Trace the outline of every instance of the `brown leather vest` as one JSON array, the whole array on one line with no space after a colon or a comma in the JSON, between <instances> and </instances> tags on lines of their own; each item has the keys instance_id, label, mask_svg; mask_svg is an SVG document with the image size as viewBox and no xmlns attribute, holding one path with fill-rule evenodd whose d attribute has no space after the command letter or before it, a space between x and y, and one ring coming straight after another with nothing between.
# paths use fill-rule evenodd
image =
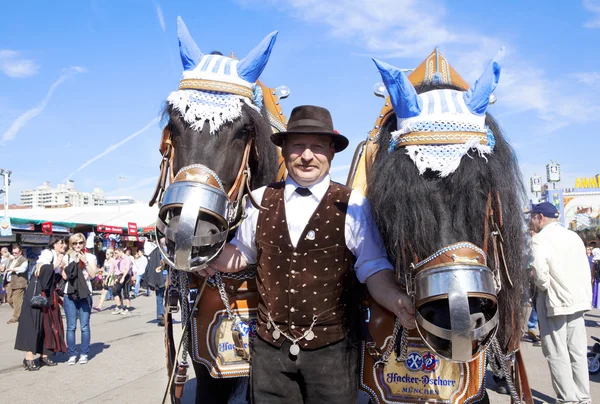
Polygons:
<instances>
[{"instance_id":1,"label":"brown leather vest","mask_svg":"<svg viewBox=\"0 0 600 404\"><path fill-rule=\"evenodd\" d=\"M267 342L279 348L286 339L283 335L277 340L273 339L273 328L267 330L268 312L281 331L295 338L302 336L309 328L315 315L318 319L313 329L316 338L310 341L303 339L297 343L304 349L316 349L343 339L347 333L347 312L351 305L347 305L350 296L348 292L354 278L353 267L355 258L346 246L344 233L346 213L351 189L333 182L304 229L295 250L289 237L284 198L284 181L266 187L261 205L269 209L259 213L256 231L256 244L258 255L258 271L257 282L260 295L258 329L259 336Z\"/></svg>"},{"instance_id":2,"label":"brown leather vest","mask_svg":"<svg viewBox=\"0 0 600 404\"><path fill-rule=\"evenodd\" d=\"M25 272L21 273L12 273L11 276L11 281L10 281L12 289L23 289L27 288L28 278L28 274L26 270ZM20 257L12 261L10 268L16 268L22 265L27 259L21 255Z\"/></svg>"}]
</instances>

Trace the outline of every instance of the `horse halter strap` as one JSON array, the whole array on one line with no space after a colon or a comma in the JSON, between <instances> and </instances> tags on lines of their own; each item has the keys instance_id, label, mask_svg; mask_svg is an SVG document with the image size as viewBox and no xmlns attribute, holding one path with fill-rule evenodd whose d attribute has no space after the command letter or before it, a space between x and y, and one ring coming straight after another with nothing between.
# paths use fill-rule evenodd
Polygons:
<instances>
[{"instance_id":1,"label":"horse halter strap","mask_svg":"<svg viewBox=\"0 0 600 404\"><path fill-rule=\"evenodd\" d=\"M170 241L175 244L175 253L173 257L158 243L160 249L168 264L179 270L190 271L204 268L221 252L230 231L238 225L243 218L245 186L249 186L250 169L249 164L250 155L254 142L254 136L248 136L236 178L230 190L226 192L221 180L215 172L201 164L195 164L184 167L172 178L171 183L165 192L164 187L167 174L162 171L172 169L172 147L170 135L166 135L165 150L161 167L161 176L155 195L162 195L161 207L157 221L157 229ZM219 231L215 234L200 236L194 236L199 213L205 213L214 218L219 224ZM211 246L218 246L213 254L208 257L192 259L192 249ZM169 210L180 207L179 221L176 230L169 225Z\"/></svg>"}]
</instances>

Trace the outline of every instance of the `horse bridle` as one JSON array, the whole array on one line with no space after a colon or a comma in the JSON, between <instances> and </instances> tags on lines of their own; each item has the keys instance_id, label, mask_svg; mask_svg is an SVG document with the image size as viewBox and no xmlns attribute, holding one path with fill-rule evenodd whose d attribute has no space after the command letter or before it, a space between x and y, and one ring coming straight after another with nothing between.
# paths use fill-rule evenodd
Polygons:
<instances>
[{"instance_id":1,"label":"horse bridle","mask_svg":"<svg viewBox=\"0 0 600 404\"><path fill-rule=\"evenodd\" d=\"M495 335L499 322L499 312L497 306L497 294L501 288L501 272L512 287L506 264L503 249L503 242L500 230L502 223L501 204L498 192L493 199L491 192L487 198L483 246L481 248L469 242L461 242L445 246L421 261L412 251L413 258L409 270L405 272L405 279L398 280L405 285L407 293L411 296L417 309L415 315L418 331L426 345L445 359L454 362L469 362L483 349L488 345ZM426 303L447 298L449 307L451 329L442 328L429 321L420 313L419 308ZM482 322L473 321L476 315L470 313L469 304L469 297L485 298L496 308L491 317ZM452 349L450 358L442 353L431 343L428 334L452 342ZM494 263L491 267L487 261L489 236L492 236ZM474 341L478 341L474 352L473 345ZM497 209L493 209L494 201Z\"/></svg>"},{"instance_id":2,"label":"horse bridle","mask_svg":"<svg viewBox=\"0 0 600 404\"><path fill-rule=\"evenodd\" d=\"M204 268L219 255L225 244L228 234L241 223L246 203L245 194L249 197L254 205L260 208L246 189L250 190L250 169L249 162L254 143L254 134L250 133L247 138L241 162L234 182L230 190L226 192L221 180L214 171L202 164L194 164L183 167L173 176L173 157L174 152L170 130L166 127L163 133L163 139L161 143L161 152L163 156L161 164L161 174L151 204L159 199L160 207L156 227L175 247L174 255L169 253L168 248L157 242L166 263L175 269L190 272ZM215 234L199 236L194 235L199 213L209 214L219 225L219 231ZM213 247L211 256L192 258L192 248ZM174 209L181 209L176 230L170 227L168 221ZM167 177L170 171L170 185L165 189Z\"/></svg>"}]
</instances>

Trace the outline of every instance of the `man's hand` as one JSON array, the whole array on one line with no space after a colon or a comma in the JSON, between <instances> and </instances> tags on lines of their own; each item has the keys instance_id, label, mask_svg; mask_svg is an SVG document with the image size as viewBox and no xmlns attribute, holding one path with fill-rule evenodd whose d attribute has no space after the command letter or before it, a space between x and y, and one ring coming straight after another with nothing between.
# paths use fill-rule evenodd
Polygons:
<instances>
[{"instance_id":1,"label":"man's hand","mask_svg":"<svg viewBox=\"0 0 600 404\"><path fill-rule=\"evenodd\" d=\"M220 255L205 268L194 272L203 277L215 275L216 271L231 273L238 272L246 268L248 264L239 250L232 244L225 244L224 248Z\"/></svg>"},{"instance_id":2,"label":"man's hand","mask_svg":"<svg viewBox=\"0 0 600 404\"><path fill-rule=\"evenodd\" d=\"M399 296L394 303L395 307L393 311L400 321L403 327L408 329L412 329L416 327L415 318L415 308L410 297L403 291L399 290Z\"/></svg>"},{"instance_id":3,"label":"man's hand","mask_svg":"<svg viewBox=\"0 0 600 404\"><path fill-rule=\"evenodd\" d=\"M415 318L415 309L411 299L401 288L396 281L394 272L390 270L382 270L372 275L365 281L370 294L376 302L397 316L403 327L408 329L412 329L416 327Z\"/></svg>"}]
</instances>

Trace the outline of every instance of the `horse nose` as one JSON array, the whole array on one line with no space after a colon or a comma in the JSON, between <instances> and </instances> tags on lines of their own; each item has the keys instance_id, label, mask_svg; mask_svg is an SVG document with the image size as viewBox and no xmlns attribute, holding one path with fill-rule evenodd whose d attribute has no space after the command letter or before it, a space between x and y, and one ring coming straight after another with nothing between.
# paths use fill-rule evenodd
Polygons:
<instances>
[{"instance_id":1,"label":"horse nose","mask_svg":"<svg viewBox=\"0 0 600 404\"><path fill-rule=\"evenodd\" d=\"M220 233L219 232L219 228L214 221L214 217L213 216L202 213L198 216L198 221L196 226L196 230L195 234L198 236L208 236Z\"/></svg>"},{"instance_id":2,"label":"horse nose","mask_svg":"<svg viewBox=\"0 0 600 404\"><path fill-rule=\"evenodd\" d=\"M195 232L194 236L208 236L220 233L219 232L219 229L212 216L204 213L200 213L196 225ZM177 215L172 217L169 223L169 227L174 233L178 231L179 224L181 216Z\"/></svg>"}]
</instances>

